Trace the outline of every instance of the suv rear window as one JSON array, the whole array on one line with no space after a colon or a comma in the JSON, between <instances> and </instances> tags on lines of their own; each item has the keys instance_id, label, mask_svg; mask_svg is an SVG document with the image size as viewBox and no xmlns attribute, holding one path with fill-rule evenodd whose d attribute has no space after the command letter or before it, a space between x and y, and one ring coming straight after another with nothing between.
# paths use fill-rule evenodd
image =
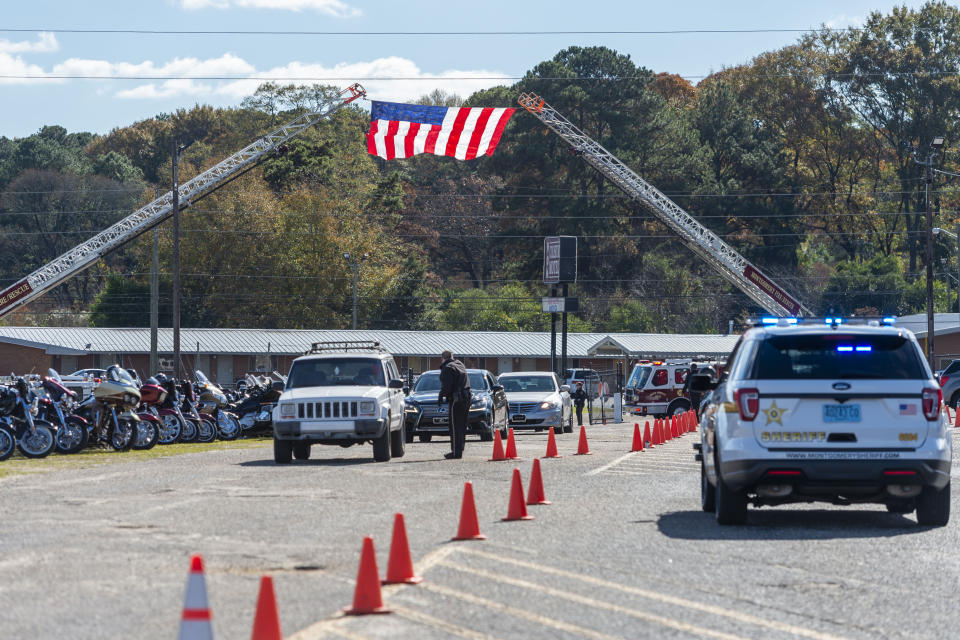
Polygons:
<instances>
[{"instance_id":1,"label":"suv rear window","mask_svg":"<svg viewBox=\"0 0 960 640\"><path fill-rule=\"evenodd\" d=\"M760 342L750 378L761 379L926 379L926 374L916 349L909 340L901 336L883 335L848 335L831 333L816 335L782 335L770 337Z\"/></svg>"}]
</instances>

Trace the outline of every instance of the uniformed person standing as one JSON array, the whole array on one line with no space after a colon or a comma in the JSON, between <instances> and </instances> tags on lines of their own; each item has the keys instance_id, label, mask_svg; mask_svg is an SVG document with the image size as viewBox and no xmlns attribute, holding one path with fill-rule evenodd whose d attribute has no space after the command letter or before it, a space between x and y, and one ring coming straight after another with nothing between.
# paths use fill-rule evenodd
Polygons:
<instances>
[{"instance_id":1,"label":"uniformed person standing","mask_svg":"<svg viewBox=\"0 0 960 640\"><path fill-rule=\"evenodd\" d=\"M445 454L445 458L462 458L465 440L469 410L472 395L465 366L461 361L454 359L451 351L446 350L441 353L442 361L440 369L440 377L441 387L438 402L442 404L446 400L449 404L449 428L452 452Z\"/></svg>"},{"instance_id":2,"label":"uniformed person standing","mask_svg":"<svg viewBox=\"0 0 960 640\"><path fill-rule=\"evenodd\" d=\"M578 426L583 426L583 422L582 415L584 406L587 399L587 393L584 391L582 382L576 382L576 389L573 394L571 394L577 414Z\"/></svg>"}]
</instances>

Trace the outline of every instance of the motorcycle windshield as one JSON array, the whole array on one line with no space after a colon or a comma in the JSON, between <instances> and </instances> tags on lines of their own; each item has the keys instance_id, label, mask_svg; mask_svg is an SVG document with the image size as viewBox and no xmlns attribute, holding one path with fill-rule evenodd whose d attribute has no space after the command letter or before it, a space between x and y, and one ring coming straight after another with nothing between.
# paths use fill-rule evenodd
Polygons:
<instances>
[{"instance_id":1,"label":"motorcycle windshield","mask_svg":"<svg viewBox=\"0 0 960 640\"><path fill-rule=\"evenodd\" d=\"M54 368L48 368L47 376L57 382L62 384L62 380L60 374Z\"/></svg>"},{"instance_id":2,"label":"motorcycle windshield","mask_svg":"<svg viewBox=\"0 0 960 640\"><path fill-rule=\"evenodd\" d=\"M195 370L195 375L198 382L202 385L207 384L210 382L203 372L199 370Z\"/></svg>"},{"instance_id":3,"label":"motorcycle windshield","mask_svg":"<svg viewBox=\"0 0 960 640\"><path fill-rule=\"evenodd\" d=\"M135 386L132 378L128 372L117 365L113 365L107 369L106 376L107 379L113 382Z\"/></svg>"}]
</instances>

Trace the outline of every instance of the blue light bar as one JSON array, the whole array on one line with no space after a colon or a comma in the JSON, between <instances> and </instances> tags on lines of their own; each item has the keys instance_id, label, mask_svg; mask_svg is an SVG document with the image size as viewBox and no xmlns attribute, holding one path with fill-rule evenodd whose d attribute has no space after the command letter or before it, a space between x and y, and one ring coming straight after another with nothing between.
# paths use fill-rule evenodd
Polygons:
<instances>
[{"instance_id":1,"label":"blue light bar","mask_svg":"<svg viewBox=\"0 0 960 640\"><path fill-rule=\"evenodd\" d=\"M858 345L854 348L858 352L871 352L872 350L872 346L870 345Z\"/></svg>"},{"instance_id":2,"label":"blue light bar","mask_svg":"<svg viewBox=\"0 0 960 640\"><path fill-rule=\"evenodd\" d=\"M854 348L852 345L840 345L835 348L839 352L853 352Z\"/></svg>"},{"instance_id":3,"label":"blue light bar","mask_svg":"<svg viewBox=\"0 0 960 640\"><path fill-rule=\"evenodd\" d=\"M775 325L777 324L779 319L775 317L764 317L761 319L761 323L765 325Z\"/></svg>"},{"instance_id":4,"label":"blue light bar","mask_svg":"<svg viewBox=\"0 0 960 640\"><path fill-rule=\"evenodd\" d=\"M882 320L883 324L893 325L896 321L896 317L892 316L887 316L889 317L884 317Z\"/></svg>"}]
</instances>

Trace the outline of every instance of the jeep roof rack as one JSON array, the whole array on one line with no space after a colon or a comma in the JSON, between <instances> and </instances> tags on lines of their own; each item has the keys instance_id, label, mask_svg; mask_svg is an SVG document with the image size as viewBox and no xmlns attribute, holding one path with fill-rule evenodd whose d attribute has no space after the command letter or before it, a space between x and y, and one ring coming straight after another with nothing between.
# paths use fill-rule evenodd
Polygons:
<instances>
[{"instance_id":1,"label":"jeep roof rack","mask_svg":"<svg viewBox=\"0 0 960 640\"><path fill-rule=\"evenodd\" d=\"M326 341L312 343L311 348L304 354L306 355L330 352L355 351L368 351L387 352L378 341Z\"/></svg>"}]
</instances>

